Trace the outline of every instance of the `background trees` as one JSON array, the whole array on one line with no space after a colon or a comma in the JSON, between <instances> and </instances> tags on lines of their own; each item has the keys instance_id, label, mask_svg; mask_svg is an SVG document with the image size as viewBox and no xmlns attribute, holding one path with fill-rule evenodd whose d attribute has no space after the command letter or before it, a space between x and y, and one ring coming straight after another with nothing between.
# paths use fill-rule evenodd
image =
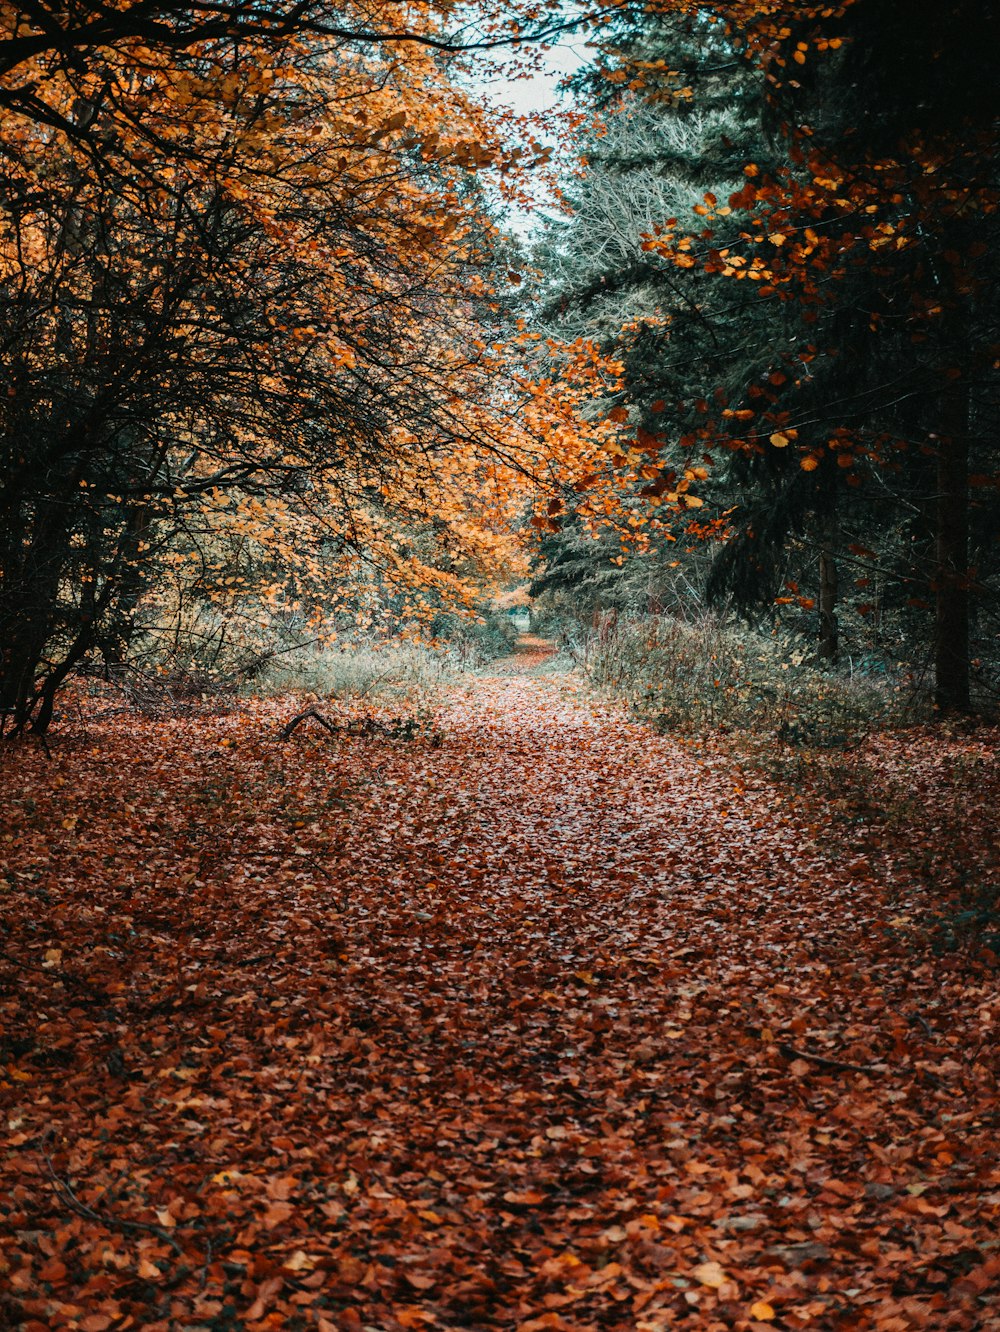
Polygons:
<instances>
[{"instance_id":1,"label":"background trees","mask_svg":"<svg viewBox=\"0 0 1000 1332\"><path fill-rule=\"evenodd\" d=\"M996 100L985 50L986 7L968 3L912 12L903 35L896 6L861 0L839 11L712 6L680 18L671 6L618 18L593 72L581 80L611 130L597 138L588 173L573 189L575 209L546 296L547 318L574 319L573 331L597 331L625 364L621 432L646 453L647 496L675 510L673 536L695 493L725 528L704 588L709 599L732 599L743 608L784 603L812 620L819 656L836 659L846 623L850 652L886 648L932 662L941 707L968 707L970 661L995 659L996 284L987 258L996 217ZM601 247L597 265L578 241L611 200L627 244ZM678 493L678 477L694 481L700 467L711 469L701 485ZM645 216L630 203L638 193L660 217Z\"/></svg>"}]
</instances>

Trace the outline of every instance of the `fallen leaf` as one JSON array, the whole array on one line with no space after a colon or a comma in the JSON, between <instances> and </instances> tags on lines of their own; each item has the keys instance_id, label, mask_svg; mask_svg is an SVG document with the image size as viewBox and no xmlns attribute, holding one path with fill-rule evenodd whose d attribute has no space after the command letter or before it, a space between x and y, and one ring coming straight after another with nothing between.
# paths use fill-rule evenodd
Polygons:
<instances>
[{"instance_id":1,"label":"fallen leaf","mask_svg":"<svg viewBox=\"0 0 1000 1332\"><path fill-rule=\"evenodd\" d=\"M692 1268L692 1274L699 1283L704 1286L717 1289L725 1284L728 1278L725 1272L717 1261L709 1261Z\"/></svg>"}]
</instances>

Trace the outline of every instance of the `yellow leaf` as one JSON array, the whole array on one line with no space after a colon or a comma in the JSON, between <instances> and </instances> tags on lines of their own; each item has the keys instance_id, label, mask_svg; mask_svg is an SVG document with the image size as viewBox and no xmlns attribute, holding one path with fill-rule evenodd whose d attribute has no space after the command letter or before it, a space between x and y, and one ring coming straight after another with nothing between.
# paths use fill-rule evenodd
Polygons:
<instances>
[{"instance_id":1,"label":"yellow leaf","mask_svg":"<svg viewBox=\"0 0 1000 1332\"><path fill-rule=\"evenodd\" d=\"M758 1301L750 1307L749 1313L752 1318L759 1321L768 1321L773 1320L776 1316L776 1311L770 1304L765 1301Z\"/></svg>"},{"instance_id":2,"label":"yellow leaf","mask_svg":"<svg viewBox=\"0 0 1000 1332\"><path fill-rule=\"evenodd\" d=\"M819 465L818 459L810 454L801 459L800 464L801 468L809 472L817 469Z\"/></svg>"},{"instance_id":3,"label":"yellow leaf","mask_svg":"<svg viewBox=\"0 0 1000 1332\"><path fill-rule=\"evenodd\" d=\"M770 442L774 447L781 448L787 447L790 442L788 436L780 432L777 432L770 435Z\"/></svg>"},{"instance_id":4,"label":"yellow leaf","mask_svg":"<svg viewBox=\"0 0 1000 1332\"><path fill-rule=\"evenodd\" d=\"M718 1289L726 1283L727 1279L726 1274L718 1262L710 1261L701 1264L693 1269L692 1274L699 1283L707 1287Z\"/></svg>"}]
</instances>

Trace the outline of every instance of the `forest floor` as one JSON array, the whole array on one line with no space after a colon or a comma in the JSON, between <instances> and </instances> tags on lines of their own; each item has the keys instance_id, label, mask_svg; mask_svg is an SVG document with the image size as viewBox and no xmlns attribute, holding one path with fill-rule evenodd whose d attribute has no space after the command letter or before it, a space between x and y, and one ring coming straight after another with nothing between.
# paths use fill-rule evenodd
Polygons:
<instances>
[{"instance_id":1,"label":"forest floor","mask_svg":"<svg viewBox=\"0 0 1000 1332\"><path fill-rule=\"evenodd\" d=\"M296 711L290 700L257 700L186 716L74 715L52 737L50 758L29 742L5 749L0 772L0 913L0 1328L59 1329L515 1330L821 1329L1000 1329L999 974L988 957L934 952L919 925L932 904L908 857L924 828L832 822L823 800L740 765L714 745L656 735L547 667L548 648L536 640L490 674L448 691L410 740L377 732L332 735L308 718L282 743L277 733ZM996 736L956 738L970 771L996 773ZM970 857L997 856L989 818Z\"/></svg>"}]
</instances>

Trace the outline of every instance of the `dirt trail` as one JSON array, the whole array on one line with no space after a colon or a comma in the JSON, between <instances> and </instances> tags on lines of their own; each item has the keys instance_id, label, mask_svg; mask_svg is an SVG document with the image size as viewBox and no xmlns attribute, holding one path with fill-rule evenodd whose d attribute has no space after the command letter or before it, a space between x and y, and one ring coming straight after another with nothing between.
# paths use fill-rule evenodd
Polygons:
<instances>
[{"instance_id":1,"label":"dirt trail","mask_svg":"<svg viewBox=\"0 0 1000 1332\"><path fill-rule=\"evenodd\" d=\"M541 636L533 634L521 634L518 639L511 654L501 658L490 664L482 673L483 677L531 674L546 666L556 656L557 647L554 642Z\"/></svg>"},{"instance_id":2,"label":"dirt trail","mask_svg":"<svg viewBox=\"0 0 1000 1332\"><path fill-rule=\"evenodd\" d=\"M789 791L745 787L725 762L625 721L620 710L583 700L571 677L515 674L478 680L455 694L440 719L444 738L408 745L298 733L286 747L273 742L277 705L259 703L228 719L135 724L25 762L35 821L11 836L17 855L6 955L29 959L20 994L3 999L9 1075L2 1092L10 1140L0 1172L0 1224L10 1268L7 1323L32 1328L395 1329L839 1329L999 1329L995 1080L980 1047L994 983L895 946L879 888L862 858L831 865L816 842L816 820ZM73 819L60 777L84 804ZM130 795L123 808L119 773L128 762ZM197 828L184 806L200 790Z\"/></svg>"}]
</instances>

